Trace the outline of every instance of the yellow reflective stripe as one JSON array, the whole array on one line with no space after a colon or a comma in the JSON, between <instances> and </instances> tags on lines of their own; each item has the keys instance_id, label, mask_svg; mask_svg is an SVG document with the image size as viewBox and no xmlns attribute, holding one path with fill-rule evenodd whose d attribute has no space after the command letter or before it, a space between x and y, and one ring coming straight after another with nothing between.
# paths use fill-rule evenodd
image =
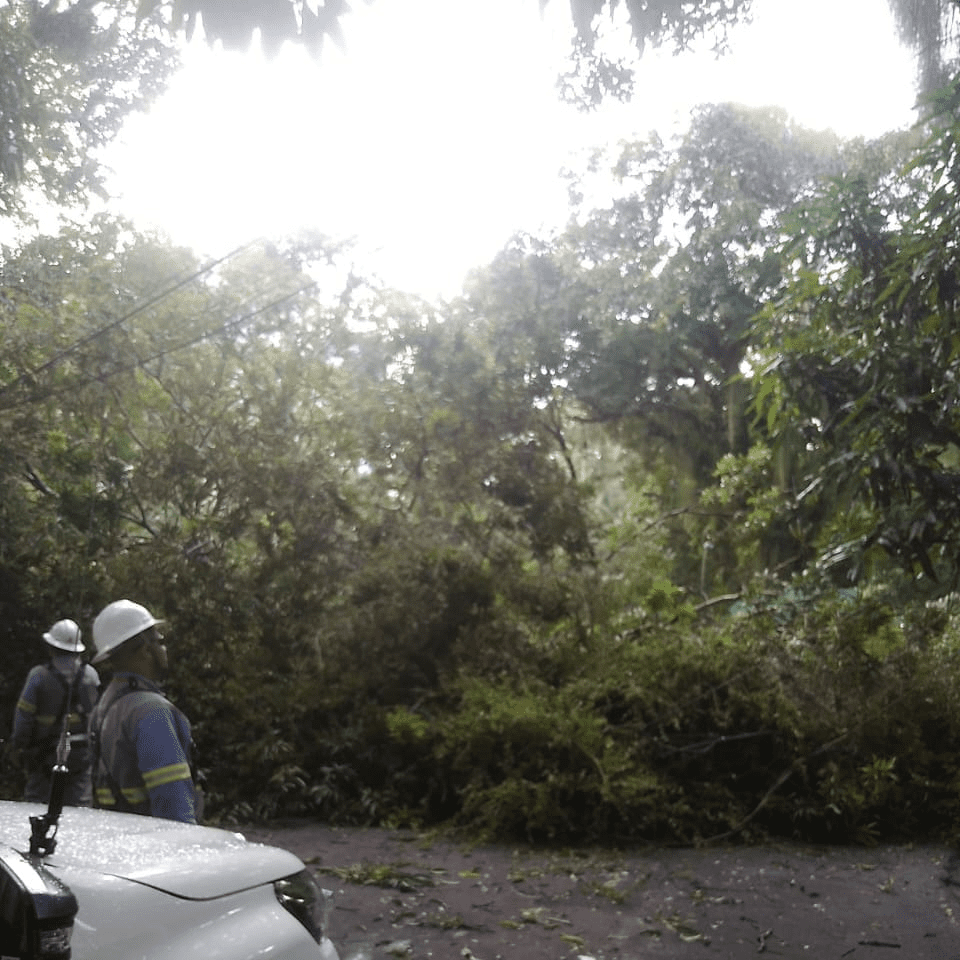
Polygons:
<instances>
[{"instance_id":1,"label":"yellow reflective stripe","mask_svg":"<svg viewBox=\"0 0 960 960\"><path fill-rule=\"evenodd\" d=\"M121 791L125 800L134 805L146 802L148 798L147 792L143 788L135 787L130 788L122 788Z\"/></svg>"},{"instance_id":2,"label":"yellow reflective stripe","mask_svg":"<svg viewBox=\"0 0 960 960\"><path fill-rule=\"evenodd\" d=\"M43 726L52 726L56 719L56 715L37 715L36 718L37 723Z\"/></svg>"},{"instance_id":3,"label":"yellow reflective stripe","mask_svg":"<svg viewBox=\"0 0 960 960\"><path fill-rule=\"evenodd\" d=\"M188 764L183 761L143 773L144 783L149 791L160 786L179 781L191 779L191 773Z\"/></svg>"},{"instance_id":4,"label":"yellow reflective stripe","mask_svg":"<svg viewBox=\"0 0 960 960\"><path fill-rule=\"evenodd\" d=\"M17 706L17 709L28 714L35 714L37 709L37 705L24 699L20 699Z\"/></svg>"},{"instance_id":5,"label":"yellow reflective stripe","mask_svg":"<svg viewBox=\"0 0 960 960\"><path fill-rule=\"evenodd\" d=\"M137 805L147 802L148 797L146 789L138 787L123 788L121 792L125 800L132 805ZM98 787L95 792L95 796L97 804L102 807L108 806L112 807L116 805L116 798L109 787Z\"/></svg>"}]
</instances>

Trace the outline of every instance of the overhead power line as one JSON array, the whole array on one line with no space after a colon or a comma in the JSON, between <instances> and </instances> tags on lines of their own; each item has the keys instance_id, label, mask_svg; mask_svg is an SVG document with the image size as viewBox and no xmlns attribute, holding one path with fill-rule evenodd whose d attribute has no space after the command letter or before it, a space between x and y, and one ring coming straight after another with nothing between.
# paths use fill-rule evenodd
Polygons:
<instances>
[{"instance_id":1,"label":"overhead power line","mask_svg":"<svg viewBox=\"0 0 960 960\"><path fill-rule=\"evenodd\" d=\"M228 321L214 328L171 347L160 351L101 377L91 378L89 382L106 379L117 373L126 372L143 367L147 364L161 359L219 335L227 333L236 328L242 326L259 315L265 313L310 290L318 285L318 281L313 281L233 320Z\"/></svg>"},{"instance_id":2,"label":"overhead power line","mask_svg":"<svg viewBox=\"0 0 960 960\"><path fill-rule=\"evenodd\" d=\"M312 289L318 285L318 281L311 282L285 294L241 316L218 325L202 333L130 363L117 366L106 372L96 375L87 376L55 390L48 391L39 396L35 394L10 404L0 406L0 410L14 410L42 400L51 399L96 383L105 383L117 376L144 368L149 364L213 338L222 335L242 326L255 318ZM3 397L3 391L0 391L0 401Z\"/></svg>"},{"instance_id":3,"label":"overhead power line","mask_svg":"<svg viewBox=\"0 0 960 960\"><path fill-rule=\"evenodd\" d=\"M93 331L77 340L34 369L21 374L18 378L0 388L0 399L4 398L7 394L51 369L80 348L102 337L121 326L140 313L159 303L179 290L260 241L259 237L239 246L223 256L209 262L199 269L168 287L162 288L158 293L137 305L121 317ZM14 404L10 406L20 406L23 404Z\"/></svg>"}]
</instances>

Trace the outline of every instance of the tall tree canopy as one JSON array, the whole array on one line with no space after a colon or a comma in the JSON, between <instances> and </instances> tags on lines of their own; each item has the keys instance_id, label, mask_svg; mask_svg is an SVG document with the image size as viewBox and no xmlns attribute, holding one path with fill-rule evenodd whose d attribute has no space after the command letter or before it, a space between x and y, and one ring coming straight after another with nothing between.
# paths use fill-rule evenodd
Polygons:
<instances>
[{"instance_id":1,"label":"tall tree canopy","mask_svg":"<svg viewBox=\"0 0 960 960\"><path fill-rule=\"evenodd\" d=\"M956 627L916 588L918 570L953 588L960 566L957 280L958 90L947 88L929 140L908 165L909 136L853 145L798 129L777 112L706 106L678 142L627 144L619 163L623 194L549 241L518 237L454 302L438 306L369 286L340 268L338 250L322 238L248 247L210 266L107 218L5 251L0 259L0 643L19 667L52 608L87 622L106 599L135 595L168 615L179 640L171 686L190 702L213 809L245 817L291 811L378 823L454 815L495 832L696 838L757 824L810 838L955 823L960 720ZM45 6L9 5L3 95L6 209L33 186L64 201L96 181L84 159L165 76L167 48L151 23L55 0ZM636 43L688 43L747 16L750 2L576 2L573 7L580 51L593 56L598 18L627 15ZM258 27L267 46L334 35L345 4L196 2L176 10L180 27L202 16L212 38L245 45ZM822 570L852 574L853 590L810 588ZM11 705L20 671L0 677L0 700ZM892 598L889 556L908 571Z\"/></svg>"},{"instance_id":2,"label":"tall tree canopy","mask_svg":"<svg viewBox=\"0 0 960 960\"><path fill-rule=\"evenodd\" d=\"M605 96L628 97L632 94L632 69L621 61L608 59L597 42L609 23L625 21L639 55L648 47L670 46L677 52L691 49L703 40L717 53L727 50L731 28L750 19L754 0L568 0L573 27L573 55L575 66L567 78L578 102L594 105ZM145 0L140 6L141 11L162 12L173 29L191 35L200 20L209 42L221 42L228 48L246 48L257 31L266 50L273 53L286 41L299 42L318 53L327 37L343 45L342 21L351 8L346 0L186 0L172 4L169 0ZM930 91L944 83L957 56L958 0L888 0L902 40L917 54L920 88ZM544 8L551 0L538 0ZM795 15L805 16L799 5Z\"/></svg>"},{"instance_id":3,"label":"tall tree canopy","mask_svg":"<svg viewBox=\"0 0 960 960\"><path fill-rule=\"evenodd\" d=\"M122 122L131 111L143 108L162 88L175 63L171 38L155 16L140 18L134 0L78 0L74 2L14 0L0 10L0 217L23 211L24 197L34 192L56 205L85 202L91 193L103 193L103 173L95 153L118 133Z\"/></svg>"},{"instance_id":4,"label":"tall tree canopy","mask_svg":"<svg viewBox=\"0 0 960 960\"><path fill-rule=\"evenodd\" d=\"M800 209L786 250L795 268L786 296L768 306L761 326L766 335L766 371L760 390L761 408L782 439L790 433L801 438L805 498L835 500L824 559L856 580L869 573L870 560L888 553L910 573L922 570L945 589L954 589L960 577L960 497L960 441L957 320L960 277L957 259L958 129L954 113L957 85L945 94L936 134L904 163L904 137L894 135L865 147L857 162L817 191Z\"/></svg>"},{"instance_id":5,"label":"tall tree canopy","mask_svg":"<svg viewBox=\"0 0 960 960\"><path fill-rule=\"evenodd\" d=\"M227 47L246 47L251 41L254 31L260 31L262 41L268 50L275 50L286 40L298 41L317 51L327 36L342 43L341 19L351 10L346 0L256 0L252 3L239 0L189 0L171 5L163 0L147 0L144 9L166 8L174 29L192 32L199 18L209 41L220 41ZM749 14L751 0L722 0L716 3L697 0L626 0L622 5L626 10L633 36L639 48L671 42L679 49L687 48L700 35L727 28ZM569 0L578 43L591 51L596 37L596 19L605 15L613 16L621 5L620 0ZM549 0L541 0L542 8Z\"/></svg>"},{"instance_id":6,"label":"tall tree canopy","mask_svg":"<svg viewBox=\"0 0 960 960\"><path fill-rule=\"evenodd\" d=\"M858 591L810 588L824 554L856 537L875 537L860 554L921 545L938 577L956 558L955 250L956 132L946 121L906 168L908 137L850 146L796 129L774 112L705 107L685 138L627 146L623 156L624 196L549 241L518 238L458 298L439 306L368 286L338 267L338 251L322 240L251 246L211 266L106 219L4 252L0 272L0 424L0 643L19 667L53 607L87 623L102 602L134 595L167 614L178 643L171 690L190 705L213 810L243 818L291 811L360 822L419 822L452 816L497 834L698 838L755 826L808 838L929 829L956 822L955 760L960 743L960 670L946 612L925 603L912 576L883 598L891 568L865 565ZM817 541L782 564L766 546L772 535ZM793 447L792 481L779 487L772 468L774 447ZM10 706L21 671L7 672L0 696ZM762 417L743 416L749 388Z\"/></svg>"},{"instance_id":7,"label":"tall tree canopy","mask_svg":"<svg viewBox=\"0 0 960 960\"><path fill-rule=\"evenodd\" d=\"M956 67L960 53L958 46L960 39L960 3L956 0L888 0L902 41L914 50L917 58L919 87L923 92L930 93L945 84Z\"/></svg>"}]
</instances>

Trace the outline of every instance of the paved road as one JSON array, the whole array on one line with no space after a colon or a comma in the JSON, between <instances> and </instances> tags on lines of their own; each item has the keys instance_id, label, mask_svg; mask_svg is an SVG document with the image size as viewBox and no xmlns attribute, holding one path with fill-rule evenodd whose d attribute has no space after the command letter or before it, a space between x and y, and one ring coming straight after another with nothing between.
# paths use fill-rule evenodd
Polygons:
<instances>
[{"instance_id":1,"label":"paved road","mask_svg":"<svg viewBox=\"0 0 960 960\"><path fill-rule=\"evenodd\" d=\"M344 960L382 960L389 957L464 960L604 960L777 957L828 960L960 960L960 888L942 883L948 850L939 847L817 848L784 844L744 848L543 851L505 846L471 847L381 830L341 830L304 824L292 829L244 830L250 839L261 839L293 850L313 865L323 883L337 892L331 934Z\"/></svg>"}]
</instances>

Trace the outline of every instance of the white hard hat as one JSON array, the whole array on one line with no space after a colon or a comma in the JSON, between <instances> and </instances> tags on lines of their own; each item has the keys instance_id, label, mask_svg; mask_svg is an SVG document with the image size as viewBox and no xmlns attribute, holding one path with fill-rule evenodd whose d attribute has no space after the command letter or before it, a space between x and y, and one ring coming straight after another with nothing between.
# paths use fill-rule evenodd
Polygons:
<instances>
[{"instance_id":1,"label":"white hard hat","mask_svg":"<svg viewBox=\"0 0 960 960\"><path fill-rule=\"evenodd\" d=\"M98 614L93 624L93 637L97 652L91 662L95 664L102 662L120 645L147 629L163 622L153 617L147 609L141 605L128 600L120 600L109 604Z\"/></svg>"},{"instance_id":2,"label":"white hard hat","mask_svg":"<svg viewBox=\"0 0 960 960\"><path fill-rule=\"evenodd\" d=\"M57 649L79 654L85 650L85 646L81 641L81 631L77 623L71 619L64 619L55 623L43 636L44 641L49 645Z\"/></svg>"}]
</instances>

